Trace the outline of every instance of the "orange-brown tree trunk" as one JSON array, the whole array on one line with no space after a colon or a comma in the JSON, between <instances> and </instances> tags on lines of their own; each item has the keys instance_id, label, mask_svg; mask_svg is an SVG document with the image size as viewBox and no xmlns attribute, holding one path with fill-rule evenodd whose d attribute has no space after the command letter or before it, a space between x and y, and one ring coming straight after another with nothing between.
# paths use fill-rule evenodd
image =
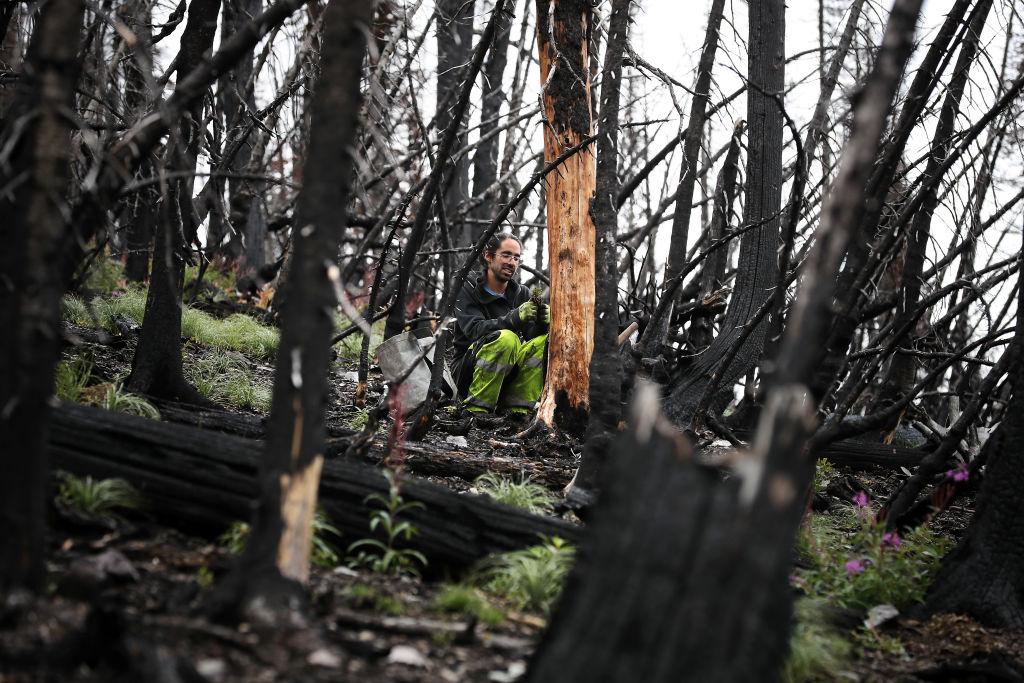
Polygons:
<instances>
[{"instance_id":1,"label":"orange-brown tree trunk","mask_svg":"<svg viewBox=\"0 0 1024 683\"><path fill-rule=\"evenodd\" d=\"M547 188L547 213L551 290L550 299L551 317L547 374L538 416L546 424L577 432L585 428L588 405L589 363L593 347L595 291L595 229L589 211L590 200L595 190L596 175L595 156L589 148L563 162L562 168L549 176ZM544 139L545 160L549 162L590 135L592 124L588 39L591 27L591 9L588 0L538 0L538 46L545 118Z\"/></svg>"}]
</instances>

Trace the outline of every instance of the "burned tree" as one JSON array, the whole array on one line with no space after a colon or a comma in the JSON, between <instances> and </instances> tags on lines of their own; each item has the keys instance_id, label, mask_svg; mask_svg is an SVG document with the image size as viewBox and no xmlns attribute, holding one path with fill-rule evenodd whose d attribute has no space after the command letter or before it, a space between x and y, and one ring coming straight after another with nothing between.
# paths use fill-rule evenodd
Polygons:
<instances>
[{"instance_id":1,"label":"burned tree","mask_svg":"<svg viewBox=\"0 0 1024 683\"><path fill-rule=\"evenodd\" d=\"M777 280L776 252L779 236L782 183L782 139L783 119L781 105L785 73L784 35L785 31L784 4L778 0L749 4L747 118L748 132L747 183L743 226L755 226L743 235L740 244L736 282L719 334L706 351L693 361L673 387L666 408L666 414L680 427L689 427L696 407L723 355L766 299ZM759 359L767 329L767 320L762 320L748 336L742 347L722 374L721 387L730 386L747 372Z\"/></svg>"},{"instance_id":2,"label":"burned tree","mask_svg":"<svg viewBox=\"0 0 1024 683\"><path fill-rule=\"evenodd\" d=\"M334 0L326 6L321 72L312 104L309 154L306 159L305 182L299 197L294 224L294 255L290 285L297 295L290 297L282 314L282 335L279 347L269 431L261 474L261 492L250 539L236 568L221 587L216 610L241 615L253 599L260 598L285 609L295 588L308 577L312 527L324 454L324 407L333 320L324 312L336 306L339 270L331 258L343 237L344 222L336 220L340 206L346 208L353 165L352 151L358 123L361 99L359 89L367 33L372 14L372 4Z\"/></svg>"},{"instance_id":3,"label":"burned tree","mask_svg":"<svg viewBox=\"0 0 1024 683\"><path fill-rule=\"evenodd\" d=\"M590 362L589 399L591 410L587 427L583 459L568 492L569 497L585 504L595 488L613 436L617 431L621 410L621 366L618 347L618 279L616 269L615 241L617 229L617 210L614 202L618 189L618 146L620 95L623 55L628 39L630 0L617 0L612 4L602 80L598 129L596 185L590 208L597 234L595 259L596 265L595 346Z\"/></svg>"},{"instance_id":4,"label":"burned tree","mask_svg":"<svg viewBox=\"0 0 1024 683\"><path fill-rule=\"evenodd\" d=\"M141 335L126 385L132 391L176 400L201 403L206 401L185 379L182 366L181 319L185 264L191 260L190 252L197 239L198 226L195 221L192 201L196 167L204 129L202 99L198 97L185 112L173 131L163 156L164 168L185 174L169 181L158 213L152 271ZM221 0L191 0L188 18L175 64L179 78L184 79L196 69L213 46Z\"/></svg>"},{"instance_id":5,"label":"burned tree","mask_svg":"<svg viewBox=\"0 0 1024 683\"><path fill-rule=\"evenodd\" d=\"M585 428L588 409L589 365L594 342L595 230L589 207L595 188L595 158L593 152L585 150L565 162L559 172L548 180L546 193L551 316L547 373L538 415L542 422L579 433ZM538 27L537 36L544 109L544 159L549 162L590 135L592 125L589 58L589 34L592 28L591 6L588 0L537 0Z\"/></svg>"},{"instance_id":6,"label":"burned tree","mask_svg":"<svg viewBox=\"0 0 1024 683\"><path fill-rule=\"evenodd\" d=\"M808 384L824 349L817 343L828 329L831 288L852 233L863 210L863 194L889 110L910 52L921 0L898 0L893 7L877 61L854 111L853 131L842 157L838 175L825 205L800 291L790 315L781 352L782 360L752 450L736 468L737 476L726 481L690 460L687 440L658 413L655 390L640 391L630 431L608 470L609 487L598 508L563 598L527 674L530 681L699 680L774 680L786 654L789 627L791 550L814 469L805 447L814 424L813 405L808 399ZM710 629L694 629L693 624L714 624Z\"/></svg>"},{"instance_id":7,"label":"burned tree","mask_svg":"<svg viewBox=\"0 0 1024 683\"><path fill-rule=\"evenodd\" d=\"M922 613L931 614L947 612L967 614L981 623L995 627L1019 629L1024 626L1024 500L1020 493L1024 480L1024 327L1019 321L1024 320L1024 287L1018 286L1017 324L1013 344L1005 353L1011 356L1010 386L1011 396L1005 410L1005 416L985 446L986 468L975 514L961 543L945 558L928 594Z\"/></svg>"},{"instance_id":8,"label":"burned tree","mask_svg":"<svg viewBox=\"0 0 1024 683\"><path fill-rule=\"evenodd\" d=\"M50 471L47 445L49 409L60 345L59 324L63 286L58 255L66 239L71 153L71 111L80 67L77 51L84 15L84 1L47 2L39 15L15 97L0 136L5 151L0 168L0 213L4 218L5 247L0 254L0 322L5 333L0 342L0 464L0 521L5 531L0 536L0 593L18 587L40 588L44 578L45 521Z\"/></svg>"}]
</instances>

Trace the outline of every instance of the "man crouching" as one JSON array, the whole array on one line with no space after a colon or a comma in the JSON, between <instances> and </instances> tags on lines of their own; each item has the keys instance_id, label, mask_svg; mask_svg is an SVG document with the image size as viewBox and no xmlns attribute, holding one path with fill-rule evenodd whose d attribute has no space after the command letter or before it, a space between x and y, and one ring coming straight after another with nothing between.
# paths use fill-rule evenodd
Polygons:
<instances>
[{"instance_id":1,"label":"man crouching","mask_svg":"<svg viewBox=\"0 0 1024 683\"><path fill-rule=\"evenodd\" d=\"M544 358L550 314L547 305L533 303L526 288L513 279L522 257L522 243L511 233L498 233L488 241L483 254L484 272L471 281L467 279L459 293L456 304L456 327L453 344L459 394L468 411L482 413L501 408L513 413L526 414L534 408L542 392L544 377Z\"/></svg>"}]
</instances>

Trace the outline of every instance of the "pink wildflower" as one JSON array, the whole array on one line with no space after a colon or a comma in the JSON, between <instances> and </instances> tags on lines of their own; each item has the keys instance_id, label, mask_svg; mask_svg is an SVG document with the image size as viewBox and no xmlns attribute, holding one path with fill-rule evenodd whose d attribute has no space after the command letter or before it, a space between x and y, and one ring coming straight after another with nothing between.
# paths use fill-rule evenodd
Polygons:
<instances>
[{"instance_id":1,"label":"pink wildflower","mask_svg":"<svg viewBox=\"0 0 1024 683\"><path fill-rule=\"evenodd\" d=\"M902 541L897 531L889 531L884 534L882 538L882 548L888 547L894 549L901 547Z\"/></svg>"},{"instance_id":2,"label":"pink wildflower","mask_svg":"<svg viewBox=\"0 0 1024 683\"><path fill-rule=\"evenodd\" d=\"M861 560L855 559L848 560L845 565L845 569L848 575L852 575L862 573L865 571L865 565Z\"/></svg>"},{"instance_id":3,"label":"pink wildflower","mask_svg":"<svg viewBox=\"0 0 1024 683\"><path fill-rule=\"evenodd\" d=\"M858 508L864 508L868 507L870 501L869 497L867 493L863 491L859 491L852 499L855 504Z\"/></svg>"},{"instance_id":4,"label":"pink wildflower","mask_svg":"<svg viewBox=\"0 0 1024 683\"><path fill-rule=\"evenodd\" d=\"M955 469L948 470L946 474L947 478L951 479L956 482L961 482L969 480L969 473L964 465L961 465Z\"/></svg>"}]
</instances>

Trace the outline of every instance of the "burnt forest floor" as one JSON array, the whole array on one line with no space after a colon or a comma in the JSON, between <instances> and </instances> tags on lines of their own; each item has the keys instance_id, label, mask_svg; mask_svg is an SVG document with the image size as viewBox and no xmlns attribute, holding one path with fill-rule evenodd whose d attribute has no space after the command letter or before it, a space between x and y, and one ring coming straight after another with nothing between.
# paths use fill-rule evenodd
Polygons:
<instances>
[{"instance_id":1,"label":"burnt forest floor","mask_svg":"<svg viewBox=\"0 0 1024 683\"><path fill-rule=\"evenodd\" d=\"M23 593L0 596L0 683L39 681L207 681L518 681L545 628L550 602L495 580L485 567L459 576L436 576L378 572L346 562L345 549L354 539L323 535L326 552L311 572L307 625L269 629L245 623L231 626L210 622L203 614L211 591L230 566L244 528L236 525L220 538L195 538L156 524L146 515L145 502L100 515L85 514L56 478L49 522L47 584L42 598ZM904 474L879 469L854 471L819 465L815 511L800 536L792 582L799 597L792 656L784 680L914 681L1020 680L1024 672L1024 634L985 629L965 617L945 615L922 623L907 617L941 555L959 539L973 511L973 499L962 500L933 521L930 533L901 539L897 548L869 523L869 514ZM579 523L574 514L559 509L559 494L572 477L582 446L576 442L517 441L522 425L498 420L468 425L454 422L432 430L423 441L401 443L403 471L462 492L478 492L477 477L491 472L508 482L530 481L553 493L554 513ZM72 376L72 397L81 402L138 411L130 401L118 401L118 383L130 370L139 320L123 314L133 306L88 313L66 305L64 371ZM210 392L231 383L242 389L210 395L225 411L255 417L265 415L273 373L273 354L257 345L238 350L202 344L200 333L185 344L185 364ZM366 421L366 408L355 408L358 337L337 347L343 355L332 366L327 415L328 435L348 435ZM200 297L214 319L240 309L236 303L215 290ZM363 459L378 465L389 452L386 423ZM539 540L535 558L564 560L570 549ZM365 405L374 406L381 398L382 377L372 370ZM887 619L881 604L894 605L899 616ZM543 578L549 583L564 575L564 565ZM243 315L260 318L260 309L248 304ZM551 585L540 585L535 591L552 593ZM121 291L115 277L107 291ZM903 581L900 572L918 577Z\"/></svg>"}]
</instances>

